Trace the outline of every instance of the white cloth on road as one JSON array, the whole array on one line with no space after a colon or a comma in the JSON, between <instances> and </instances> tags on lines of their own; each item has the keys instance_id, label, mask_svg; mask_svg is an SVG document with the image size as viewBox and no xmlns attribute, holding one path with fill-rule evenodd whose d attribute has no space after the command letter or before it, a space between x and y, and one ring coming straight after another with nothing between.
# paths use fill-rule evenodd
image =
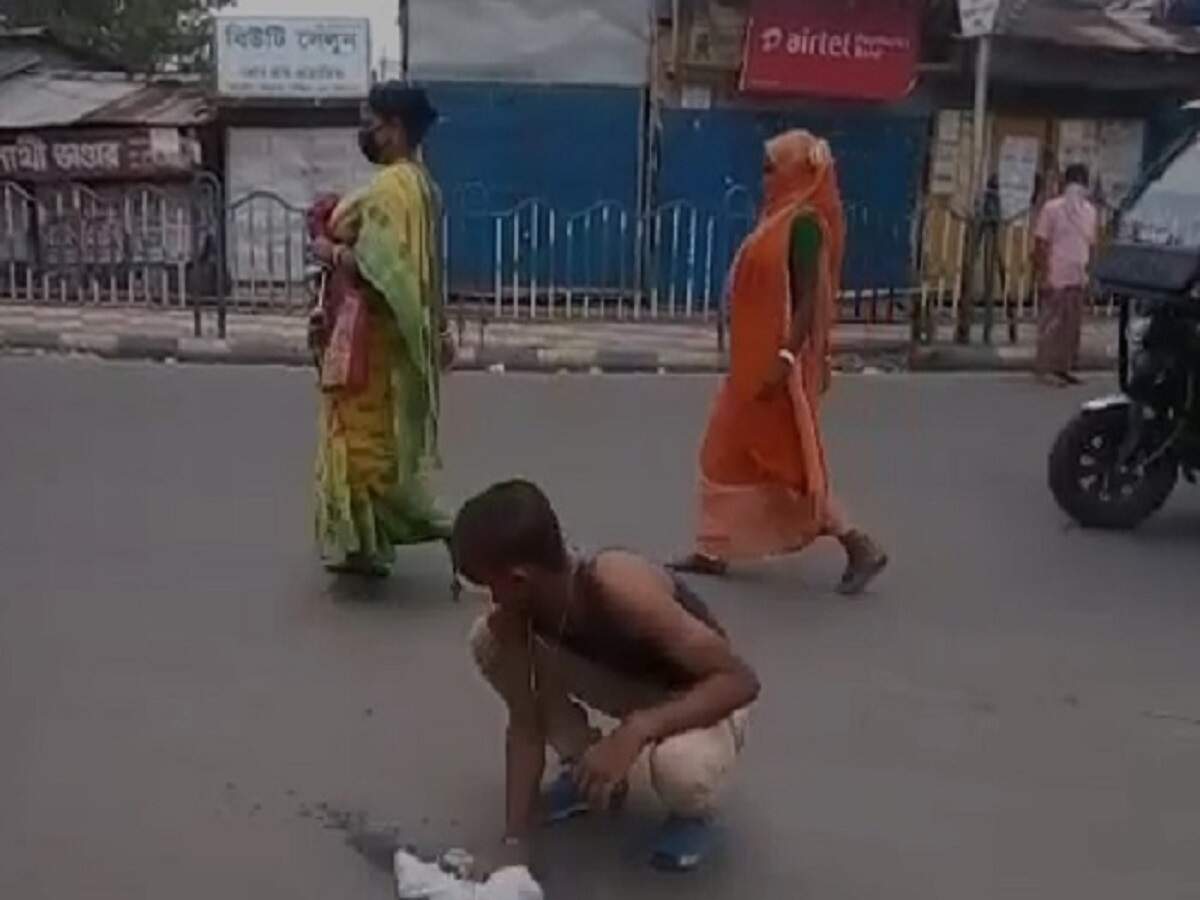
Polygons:
<instances>
[{"instance_id":1,"label":"white cloth on road","mask_svg":"<svg viewBox=\"0 0 1200 900\"><path fill-rule=\"evenodd\" d=\"M498 871L482 884L463 880L442 871L437 864L425 862L402 850L395 853L394 870L399 900L544 900L543 892L526 867L511 867Z\"/></svg>"}]
</instances>

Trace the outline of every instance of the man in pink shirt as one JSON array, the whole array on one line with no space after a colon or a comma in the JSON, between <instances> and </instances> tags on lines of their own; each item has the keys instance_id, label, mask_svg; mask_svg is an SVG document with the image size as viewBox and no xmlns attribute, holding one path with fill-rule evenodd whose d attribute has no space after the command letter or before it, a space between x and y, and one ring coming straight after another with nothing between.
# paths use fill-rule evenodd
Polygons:
<instances>
[{"instance_id":1,"label":"man in pink shirt","mask_svg":"<svg viewBox=\"0 0 1200 900\"><path fill-rule=\"evenodd\" d=\"M1035 374L1042 380L1056 379L1062 385L1079 383L1073 372L1077 363L1091 254L1097 239L1098 213L1088 197L1089 172L1086 166L1075 164L1066 169L1064 192L1043 207L1035 229L1034 265L1041 289L1041 301Z\"/></svg>"}]
</instances>

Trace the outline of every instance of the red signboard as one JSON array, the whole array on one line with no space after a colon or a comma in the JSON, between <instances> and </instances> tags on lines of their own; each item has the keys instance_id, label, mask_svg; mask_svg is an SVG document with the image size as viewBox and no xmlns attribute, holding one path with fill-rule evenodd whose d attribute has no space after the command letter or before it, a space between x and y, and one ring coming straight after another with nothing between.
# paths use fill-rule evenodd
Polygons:
<instances>
[{"instance_id":1,"label":"red signboard","mask_svg":"<svg viewBox=\"0 0 1200 900\"><path fill-rule=\"evenodd\" d=\"M752 0L742 75L742 90L748 92L881 101L896 100L908 94L915 81L920 35L920 4L915 0Z\"/></svg>"},{"instance_id":2,"label":"red signboard","mask_svg":"<svg viewBox=\"0 0 1200 900\"><path fill-rule=\"evenodd\" d=\"M181 136L178 129L129 128L117 130L31 131L0 136L0 180L90 180L120 178L135 178L186 171L193 165L194 143Z\"/></svg>"}]
</instances>

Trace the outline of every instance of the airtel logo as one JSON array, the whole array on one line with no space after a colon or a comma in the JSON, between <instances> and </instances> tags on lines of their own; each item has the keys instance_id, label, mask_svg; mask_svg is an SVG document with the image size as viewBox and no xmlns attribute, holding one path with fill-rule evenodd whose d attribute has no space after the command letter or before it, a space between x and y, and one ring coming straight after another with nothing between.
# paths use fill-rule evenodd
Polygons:
<instances>
[{"instance_id":1,"label":"airtel logo","mask_svg":"<svg viewBox=\"0 0 1200 900\"><path fill-rule=\"evenodd\" d=\"M763 29L759 37L762 53L769 54L784 52L793 56L809 56L836 59L880 60L887 52L906 52L910 46L910 41L905 37L863 34L844 31L812 30L791 31L776 26Z\"/></svg>"},{"instance_id":2,"label":"airtel logo","mask_svg":"<svg viewBox=\"0 0 1200 900\"><path fill-rule=\"evenodd\" d=\"M805 55L840 58L850 58L852 54L852 34L845 32L811 31L807 28L799 32L787 32L778 26L763 30L761 37L763 53L771 53L784 50L791 55Z\"/></svg>"}]
</instances>

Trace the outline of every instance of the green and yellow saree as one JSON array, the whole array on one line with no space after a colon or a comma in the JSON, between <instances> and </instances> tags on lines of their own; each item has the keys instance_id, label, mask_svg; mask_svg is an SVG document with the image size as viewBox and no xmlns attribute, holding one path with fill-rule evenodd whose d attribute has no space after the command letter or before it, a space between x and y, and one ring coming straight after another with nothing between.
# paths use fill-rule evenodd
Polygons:
<instances>
[{"instance_id":1,"label":"green and yellow saree","mask_svg":"<svg viewBox=\"0 0 1200 900\"><path fill-rule=\"evenodd\" d=\"M420 164L404 160L382 170L365 191L342 201L333 215L332 227L339 239L352 246L368 307L367 384L357 391L334 389L321 392L316 480L316 529L323 559L331 569L385 575L391 568L395 547L447 539L449 521L437 509L426 483L427 469L436 461L440 384L440 256L438 248L438 206L431 180Z\"/></svg>"}]
</instances>

